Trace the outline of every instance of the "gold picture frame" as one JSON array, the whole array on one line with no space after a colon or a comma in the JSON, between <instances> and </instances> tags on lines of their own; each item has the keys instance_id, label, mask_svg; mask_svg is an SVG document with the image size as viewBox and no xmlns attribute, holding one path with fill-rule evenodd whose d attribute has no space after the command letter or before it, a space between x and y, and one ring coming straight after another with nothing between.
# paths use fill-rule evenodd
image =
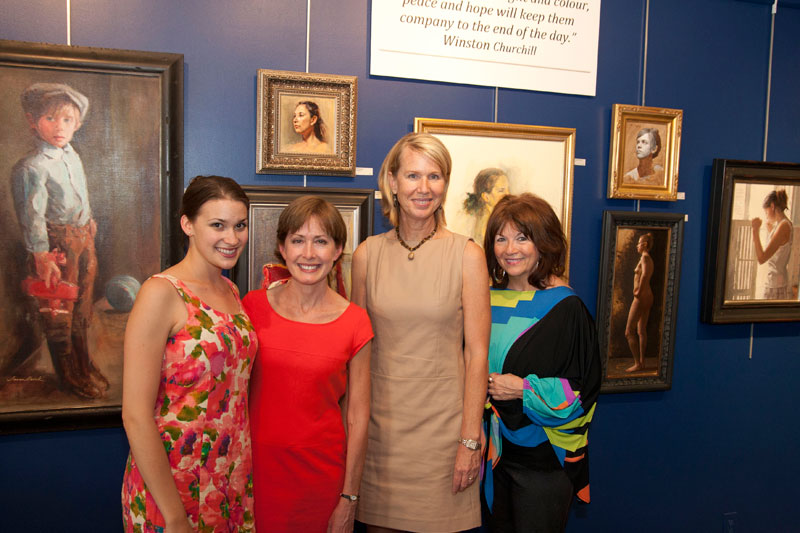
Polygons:
<instances>
[{"instance_id":1,"label":"gold picture frame","mask_svg":"<svg viewBox=\"0 0 800 533\"><path fill-rule=\"evenodd\" d=\"M256 173L304 174L355 176L356 165L357 77L352 76L260 69L257 73L257 134ZM306 122L293 123L293 114L303 104ZM300 121L304 118L300 112Z\"/></svg>"},{"instance_id":2,"label":"gold picture frame","mask_svg":"<svg viewBox=\"0 0 800 533\"><path fill-rule=\"evenodd\" d=\"M572 191L573 186L575 129L571 128L427 118L415 118L413 131L433 134L443 142L452 155L453 167L444 209L449 229L470 236L483 247L483 233L491 206L489 198L497 195L478 190L481 176L491 171L496 175L498 169L506 178L507 192L514 194L529 192L536 194L549 202L561 221L567 242L565 277L569 272L569 251L571 231ZM479 202L478 197L488 198L486 202Z\"/></svg>"},{"instance_id":3,"label":"gold picture frame","mask_svg":"<svg viewBox=\"0 0 800 533\"><path fill-rule=\"evenodd\" d=\"M612 120L607 197L669 201L677 201L677 194L680 144L683 110L675 109L614 104L612 112Z\"/></svg>"}]
</instances>

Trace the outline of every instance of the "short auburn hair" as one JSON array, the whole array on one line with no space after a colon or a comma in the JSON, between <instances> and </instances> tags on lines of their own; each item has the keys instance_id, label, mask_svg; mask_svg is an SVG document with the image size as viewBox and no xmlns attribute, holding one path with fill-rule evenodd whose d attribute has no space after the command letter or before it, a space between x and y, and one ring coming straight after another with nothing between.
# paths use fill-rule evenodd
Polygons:
<instances>
[{"instance_id":1,"label":"short auburn hair","mask_svg":"<svg viewBox=\"0 0 800 533\"><path fill-rule=\"evenodd\" d=\"M532 241L539 254L539 260L528 276L528 282L538 289L544 289L548 278L552 275L559 276L564 274L567 244L561 224L549 203L538 196L528 193L517 195L507 195L497 203L488 220L484 240L484 250L493 288L506 288L508 284L507 274L501 268L494 252L494 240L507 224L511 224Z\"/></svg>"},{"instance_id":2,"label":"short auburn hair","mask_svg":"<svg viewBox=\"0 0 800 533\"><path fill-rule=\"evenodd\" d=\"M285 244L287 236L300 228L313 217L316 217L323 229L333 240L335 245L344 249L347 239L347 227L338 209L329 202L319 196L305 195L295 199L282 211L278 222L275 255L279 257L283 257L280 251L280 246ZM340 253L338 260L342 258Z\"/></svg>"}]
</instances>

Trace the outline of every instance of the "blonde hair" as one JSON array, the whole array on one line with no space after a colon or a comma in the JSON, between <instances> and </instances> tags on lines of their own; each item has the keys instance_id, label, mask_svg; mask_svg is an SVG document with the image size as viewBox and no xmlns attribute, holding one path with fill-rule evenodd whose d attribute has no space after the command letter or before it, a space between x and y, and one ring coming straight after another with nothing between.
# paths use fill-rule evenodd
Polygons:
<instances>
[{"instance_id":1,"label":"blonde hair","mask_svg":"<svg viewBox=\"0 0 800 533\"><path fill-rule=\"evenodd\" d=\"M399 223L399 210L394 201L394 196L390 184L389 174L395 175L400 168L400 158L405 148L412 150L428 158L438 166L445 182L445 193L442 197L442 204L435 214L437 223L443 227L446 223L443 208L446 197L447 188L449 184L452 165L451 157L447 149L441 141L432 135L425 133L409 133L396 142L387 155L382 164L378 178L378 186L382 195L381 202L383 214L395 228Z\"/></svg>"}]
</instances>

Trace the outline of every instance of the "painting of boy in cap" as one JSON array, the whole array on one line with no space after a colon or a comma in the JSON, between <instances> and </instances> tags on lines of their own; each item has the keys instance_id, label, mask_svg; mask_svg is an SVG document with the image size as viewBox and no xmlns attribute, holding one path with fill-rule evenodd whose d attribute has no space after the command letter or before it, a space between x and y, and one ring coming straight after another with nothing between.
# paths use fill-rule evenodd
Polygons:
<instances>
[{"instance_id":1,"label":"painting of boy in cap","mask_svg":"<svg viewBox=\"0 0 800 533\"><path fill-rule=\"evenodd\" d=\"M92 310L93 290L97 269L95 242L97 225L92 215L85 172L80 156L70 144L74 135L80 128L88 112L89 102L86 96L68 85L60 83L33 83L21 93L21 104L28 124L35 137L36 147L16 163L11 171L11 186L17 218L22 229L24 244L29 256L30 276L24 283L25 291L36 302L53 364L61 386L65 390L85 399L102 398L110 383L91 360L88 347L88 331Z\"/></svg>"}]
</instances>

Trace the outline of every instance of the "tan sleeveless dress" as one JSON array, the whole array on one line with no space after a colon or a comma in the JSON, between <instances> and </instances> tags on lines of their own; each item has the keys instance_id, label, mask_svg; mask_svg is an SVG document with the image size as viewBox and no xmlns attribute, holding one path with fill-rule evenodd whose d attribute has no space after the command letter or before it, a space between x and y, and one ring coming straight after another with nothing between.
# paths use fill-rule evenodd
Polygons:
<instances>
[{"instance_id":1,"label":"tan sleeveless dress","mask_svg":"<svg viewBox=\"0 0 800 533\"><path fill-rule=\"evenodd\" d=\"M408 259L408 252L395 239L384 234L367 238L366 307L374 329L371 365L372 399L367 452L357 517L362 523L403 530L425 532L446 532L466 530L480 525L479 483L475 483L463 492L452 495L452 479L461 426L465 372L463 354L462 257L469 238L456 234L428 241L416 251L413 262Z\"/></svg>"}]
</instances>

